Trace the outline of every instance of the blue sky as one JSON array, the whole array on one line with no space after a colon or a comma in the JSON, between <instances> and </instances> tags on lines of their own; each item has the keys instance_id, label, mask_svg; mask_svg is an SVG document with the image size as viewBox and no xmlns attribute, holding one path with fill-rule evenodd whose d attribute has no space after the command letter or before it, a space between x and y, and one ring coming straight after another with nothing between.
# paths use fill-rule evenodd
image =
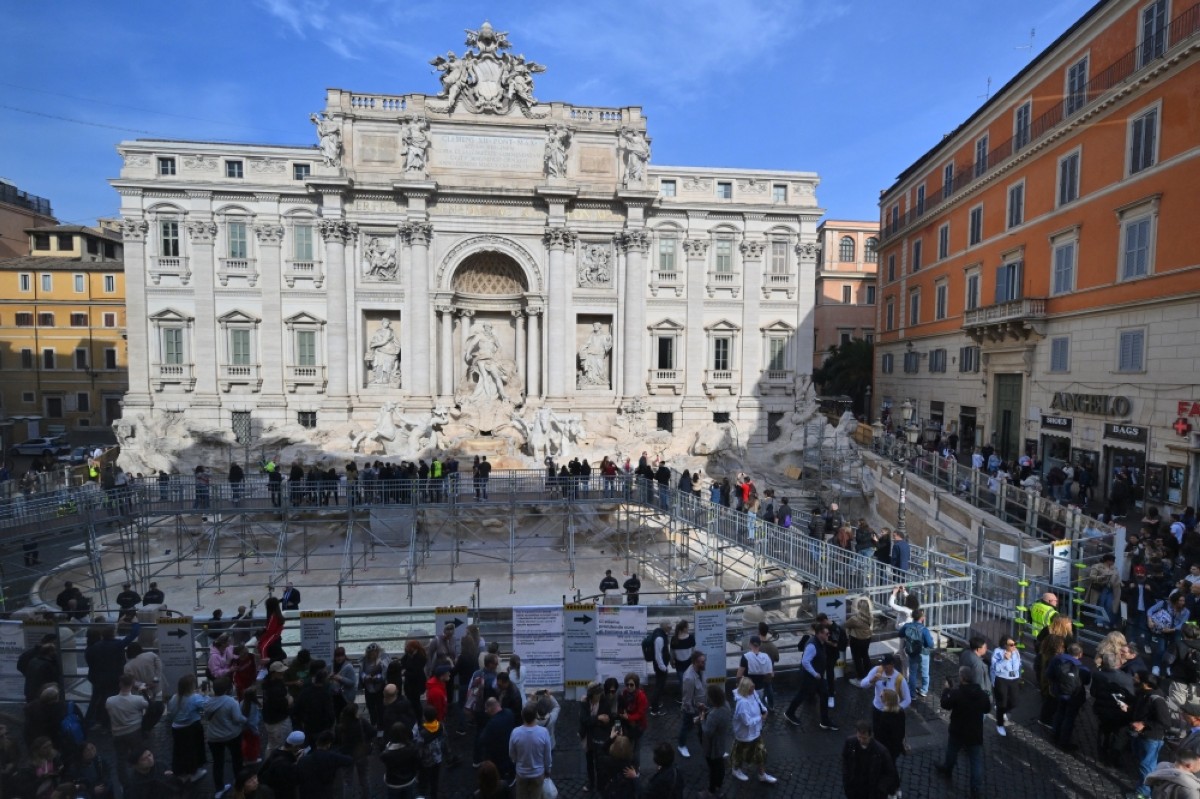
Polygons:
<instances>
[{"instance_id":1,"label":"blue sky","mask_svg":"<svg viewBox=\"0 0 1200 799\"><path fill-rule=\"evenodd\" d=\"M436 92L440 85L428 59L447 51L463 52L464 28L477 28L484 19L508 33L514 51L549 67L535 82L538 99L611 106L641 105L648 117L656 164L811 170L822 175L817 199L834 219L877 219L877 195L901 171L982 104L989 76L993 92L1029 62L1030 29L1036 29L1035 50L1043 49L1089 8L1092 0L923 0L919 2L808 0L630 0L626 2L408 2L404 0L211 0L207 2L6 0L4 48L0 48L0 174L28 192L48 197L63 222L86 224L117 211L118 198L106 181L120 170L115 145L123 139L153 136L294 144L316 142L308 114L322 107L326 86L381 93Z\"/></svg>"}]
</instances>

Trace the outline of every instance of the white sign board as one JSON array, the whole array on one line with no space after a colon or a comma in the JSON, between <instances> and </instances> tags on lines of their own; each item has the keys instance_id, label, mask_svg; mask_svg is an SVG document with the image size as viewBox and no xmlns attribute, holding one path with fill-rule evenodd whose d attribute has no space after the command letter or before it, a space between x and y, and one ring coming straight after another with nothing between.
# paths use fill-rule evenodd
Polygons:
<instances>
[{"instance_id":1,"label":"white sign board","mask_svg":"<svg viewBox=\"0 0 1200 799\"><path fill-rule=\"evenodd\" d=\"M847 593L841 589L823 589L818 591L817 606L817 612L827 614L830 619L836 621L840 624L844 624L846 617Z\"/></svg>"},{"instance_id":2,"label":"white sign board","mask_svg":"<svg viewBox=\"0 0 1200 799\"><path fill-rule=\"evenodd\" d=\"M21 702L24 698L24 678L17 669L18 658L26 648L21 621L0 621L0 699L6 701Z\"/></svg>"},{"instance_id":3,"label":"white sign board","mask_svg":"<svg viewBox=\"0 0 1200 799\"><path fill-rule=\"evenodd\" d=\"M706 655L707 661L705 673L707 683L725 684L726 665L727 609L724 602L709 604L699 604L694 606L694 633L696 641L695 650Z\"/></svg>"},{"instance_id":4,"label":"white sign board","mask_svg":"<svg viewBox=\"0 0 1200 799\"><path fill-rule=\"evenodd\" d=\"M646 606L602 606L597 609L596 654L596 668L600 681L612 676L621 682L626 674L633 673L645 678L647 665L642 656L641 641L648 634Z\"/></svg>"},{"instance_id":5,"label":"white sign board","mask_svg":"<svg viewBox=\"0 0 1200 799\"><path fill-rule=\"evenodd\" d=\"M468 608L464 606L444 606L435 608L435 625L434 636L440 636L446 624L450 623L454 625L454 636L457 652L460 648L462 640L466 634L469 621Z\"/></svg>"},{"instance_id":6,"label":"white sign board","mask_svg":"<svg viewBox=\"0 0 1200 799\"><path fill-rule=\"evenodd\" d=\"M323 660L332 670L333 656L334 650L337 646L336 623L334 611L300 611L300 627L301 647L308 650L313 660Z\"/></svg>"},{"instance_id":7,"label":"white sign board","mask_svg":"<svg viewBox=\"0 0 1200 799\"><path fill-rule=\"evenodd\" d=\"M1067 589L1071 588L1071 540L1060 540L1051 543L1051 583L1057 587Z\"/></svg>"},{"instance_id":8,"label":"white sign board","mask_svg":"<svg viewBox=\"0 0 1200 799\"><path fill-rule=\"evenodd\" d=\"M195 637L192 617L161 617L157 622L157 644L163 672L163 698L174 695L179 679L185 675L196 673Z\"/></svg>"},{"instance_id":9,"label":"white sign board","mask_svg":"<svg viewBox=\"0 0 1200 799\"><path fill-rule=\"evenodd\" d=\"M597 614L595 604L566 604L562 609L564 632L564 687L569 688L587 687L596 677L596 648Z\"/></svg>"},{"instance_id":10,"label":"white sign board","mask_svg":"<svg viewBox=\"0 0 1200 799\"><path fill-rule=\"evenodd\" d=\"M563 684L564 666L563 662L564 630L561 605L512 607L513 652L520 657L526 687L549 687Z\"/></svg>"}]
</instances>

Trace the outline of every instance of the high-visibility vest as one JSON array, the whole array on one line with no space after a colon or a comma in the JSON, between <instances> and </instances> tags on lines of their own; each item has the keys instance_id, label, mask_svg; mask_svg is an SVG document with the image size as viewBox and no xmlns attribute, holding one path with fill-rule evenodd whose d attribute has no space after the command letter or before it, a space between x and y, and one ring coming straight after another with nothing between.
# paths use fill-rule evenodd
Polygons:
<instances>
[{"instance_id":1,"label":"high-visibility vest","mask_svg":"<svg viewBox=\"0 0 1200 799\"><path fill-rule=\"evenodd\" d=\"M442 475L443 464L438 460L434 460L431 465L431 477L436 478L440 478Z\"/></svg>"},{"instance_id":2,"label":"high-visibility vest","mask_svg":"<svg viewBox=\"0 0 1200 799\"><path fill-rule=\"evenodd\" d=\"M1056 608L1040 599L1031 604L1030 611L1031 631L1035 638L1053 619L1058 613Z\"/></svg>"},{"instance_id":3,"label":"high-visibility vest","mask_svg":"<svg viewBox=\"0 0 1200 799\"><path fill-rule=\"evenodd\" d=\"M267 473L271 473L275 471L277 467L273 460L268 460L264 465L264 469Z\"/></svg>"}]
</instances>

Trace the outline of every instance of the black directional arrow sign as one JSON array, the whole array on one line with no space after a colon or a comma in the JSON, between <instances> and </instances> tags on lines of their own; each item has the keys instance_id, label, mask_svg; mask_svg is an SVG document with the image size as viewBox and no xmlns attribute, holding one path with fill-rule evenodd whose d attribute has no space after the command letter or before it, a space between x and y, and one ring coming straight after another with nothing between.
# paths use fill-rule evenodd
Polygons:
<instances>
[{"instance_id":1,"label":"black directional arrow sign","mask_svg":"<svg viewBox=\"0 0 1200 799\"><path fill-rule=\"evenodd\" d=\"M179 638L185 637L188 633L182 629L175 629L167 633L167 635L172 637Z\"/></svg>"},{"instance_id":2,"label":"black directional arrow sign","mask_svg":"<svg viewBox=\"0 0 1200 799\"><path fill-rule=\"evenodd\" d=\"M836 608L841 607L844 603L840 600L835 599L827 603L829 607Z\"/></svg>"},{"instance_id":3,"label":"black directional arrow sign","mask_svg":"<svg viewBox=\"0 0 1200 799\"><path fill-rule=\"evenodd\" d=\"M593 621L592 617L585 615L581 616L575 616L573 621L581 623L586 625Z\"/></svg>"},{"instance_id":4,"label":"black directional arrow sign","mask_svg":"<svg viewBox=\"0 0 1200 799\"><path fill-rule=\"evenodd\" d=\"M466 623L463 619L456 617L453 619L453 623L456 628Z\"/></svg>"}]
</instances>

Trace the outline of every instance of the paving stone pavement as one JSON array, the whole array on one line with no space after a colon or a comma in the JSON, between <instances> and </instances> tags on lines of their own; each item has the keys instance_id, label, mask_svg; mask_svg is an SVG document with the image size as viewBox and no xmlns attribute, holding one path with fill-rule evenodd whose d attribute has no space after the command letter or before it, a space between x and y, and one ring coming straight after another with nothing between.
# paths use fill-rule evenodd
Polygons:
<instances>
[{"instance_id":1,"label":"paving stone pavement","mask_svg":"<svg viewBox=\"0 0 1200 799\"><path fill-rule=\"evenodd\" d=\"M985 787L982 796L1029 799L1119 799L1134 789L1136 768L1130 757L1121 771L1094 763L1096 726L1089 710L1082 712L1075 732L1080 751L1070 755L1055 748L1037 722L1039 698L1033 687L1026 687L1005 739L997 735L992 721L985 722ZM816 708L810 705L799 712L804 725L794 728L781 716L797 685L792 675L780 675L776 688L778 710L771 713L767 725L768 771L780 780L773 786L739 782L727 775L724 796L728 799L771 796L811 799L842 799L840 752L857 719L870 717L871 692L839 680L834 720L840 731L822 731L816 726ZM965 798L968 790L967 764L962 756L952 781L945 780L933 769L945 749L947 716L938 709L935 691L929 697L916 700L908 713L908 738L912 751L899 762L904 799ZM563 799L591 796L584 792L584 759L576 735L578 702L564 702L558 724L553 776ZM448 735L461 766L443 766L440 799L469 799L476 786L470 759L473 729L466 736ZM678 703L670 698L666 716L652 717L641 747L644 780L654 770L649 753L657 741L675 742L679 723ZM691 759L681 761L689 796L707 785L707 771L693 732ZM154 731L151 744L159 763L170 766L170 730L161 723ZM934 659L931 686L938 686L957 669L949 659ZM207 799L214 794L210 777L195 784L189 799ZM111 743L105 733L96 729L89 735L104 755L112 756ZM372 782L376 792L372 799L384 796L381 769L372 763ZM20 708L4 708L20 719ZM357 799L354 788L341 799ZM678 685L673 678L669 691Z\"/></svg>"}]
</instances>

